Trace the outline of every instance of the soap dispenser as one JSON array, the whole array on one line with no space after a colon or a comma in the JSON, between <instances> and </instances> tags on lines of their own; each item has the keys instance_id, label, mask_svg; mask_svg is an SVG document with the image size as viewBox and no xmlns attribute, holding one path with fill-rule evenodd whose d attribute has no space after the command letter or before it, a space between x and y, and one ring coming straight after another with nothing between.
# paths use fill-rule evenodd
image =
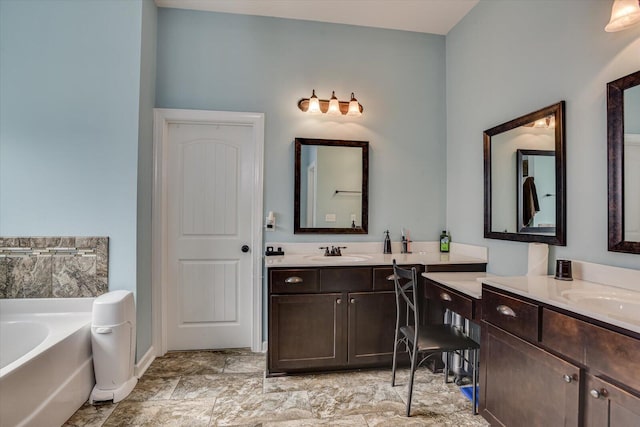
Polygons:
<instances>
[{"instance_id":1,"label":"soap dispenser","mask_svg":"<svg viewBox=\"0 0 640 427\"><path fill-rule=\"evenodd\" d=\"M440 252L447 253L449 252L450 247L451 237L447 230L443 230L441 235L440 236Z\"/></svg>"},{"instance_id":2,"label":"soap dispenser","mask_svg":"<svg viewBox=\"0 0 640 427\"><path fill-rule=\"evenodd\" d=\"M385 231L386 235L384 241L384 245L383 254L391 254L392 252L391 247L391 243L389 234L389 230L387 230Z\"/></svg>"}]
</instances>

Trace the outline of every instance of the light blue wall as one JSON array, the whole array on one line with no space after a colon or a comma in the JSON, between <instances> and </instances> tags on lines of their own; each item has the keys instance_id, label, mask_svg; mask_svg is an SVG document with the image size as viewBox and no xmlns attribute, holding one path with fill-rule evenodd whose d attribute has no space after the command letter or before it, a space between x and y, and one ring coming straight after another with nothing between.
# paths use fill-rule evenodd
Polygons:
<instances>
[{"instance_id":1,"label":"light blue wall","mask_svg":"<svg viewBox=\"0 0 640 427\"><path fill-rule=\"evenodd\" d=\"M610 16L611 2L598 0L510 1L481 1L446 37L447 88L447 219L455 241L489 246L489 270L499 274L526 274L527 243L483 239L483 174L482 131L561 100L566 100L567 194L567 247L550 247L550 265L554 258L567 258L640 269L640 259L638 255L607 252L607 188L606 83L640 69L640 26L617 33L605 33L604 28Z\"/></svg>"},{"instance_id":2,"label":"light blue wall","mask_svg":"<svg viewBox=\"0 0 640 427\"><path fill-rule=\"evenodd\" d=\"M383 241L383 230L391 228L394 240L399 240L401 226L409 228L415 240L435 240L445 221L445 57L443 36L303 21L168 9L159 9L158 14L158 57L156 107L261 112L266 116L265 137L264 210L276 212L278 231L264 234L267 241ZM362 140L370 141L369 235L364 236L293 235L293 142L295 137ZM365 108L362 118L313 116L302 113L297 107L298 99L310 96L313 88L321 98L329 98L333 89L340 99L347 101L352 90Z\"/></svg>"},{"instance_id":3,"label":"light blue wall","mask_svg":"<svg viewBox=\"0 0 640 427\"><path fill-rule=\"evenodd\" d=\"M157 29L157 8L152 0L142 0L142 23L141 46L139 126L137 200L137 298L136 302L137 316L137 354L138 360L149 349L152 343L152 280L151 273L152 233L152 202L153 180L153 110L155 103L156 47Z\"/></svg>"},{"instance_id":4,"label":"light blue wall","mask_svg":"<svg viewBox=\"0 0 640 427\"><path fill-rule=\"evenodd\" d=\"M150 223L152 112L154 102L155 38L155 6L151 0L142 0L121 1L95 0L22 1L2 0L0 6L0 233L4 236L110 236L109 290L122 289L135 291L138 307L138 329L139 355L144 353L151 343Z\"/></svg>"}]
</instances>

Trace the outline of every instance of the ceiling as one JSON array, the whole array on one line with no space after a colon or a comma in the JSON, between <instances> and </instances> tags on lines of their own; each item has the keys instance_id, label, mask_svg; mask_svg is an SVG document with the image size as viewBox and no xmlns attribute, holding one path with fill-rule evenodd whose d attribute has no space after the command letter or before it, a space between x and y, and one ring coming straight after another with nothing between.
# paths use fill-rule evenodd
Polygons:
<instances>
[{"instance_id":1,"label":"ceiling","mask_svg":"<svg viewBox=\"0 0 640 427\"><path fill-rule=\"evenodd\" d=\"M199 10L239 14L266 16L345 24L446 35L480 0L155 0L157 6L162 7Z\"/></svg>"}]
</instances>

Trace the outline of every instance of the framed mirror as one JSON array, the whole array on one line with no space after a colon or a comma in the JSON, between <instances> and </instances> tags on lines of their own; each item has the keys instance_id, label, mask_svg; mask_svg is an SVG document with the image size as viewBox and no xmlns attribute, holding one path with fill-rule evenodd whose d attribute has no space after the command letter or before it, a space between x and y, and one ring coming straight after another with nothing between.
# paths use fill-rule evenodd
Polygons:
<instances>
[{"instance_id":1,"label":"framed mirror","mask_svg":"<svg viewBox=\"0 0 640 427\"><path fill-rule=\"evenodd\" d=\"M369 146L368 141L356 141L295 138L294 233L339 234L368 234L368 168Z\"/></svg>"},{"instance_id":2,"label":"framed mirror","mask_svg":"<svg viewBox=\"0 0 640 427\"><path fill-rule=\"evenodd\" d=\"M608 166L608 250L612 251L639 254L640 250L640 70L607 84Z\"/></svg>"},{"instance_id":3,"label":"framed mirror","mask_svg":"<svg viewBox=\"0 0 640 427\"><path fill-rule=\"evenodd\" d=\"M564 101L530 113L484 131L484 238L530 242L538 242L556 245L566 245L565 153L564 136Z\"/></svg>"}]
</instances>

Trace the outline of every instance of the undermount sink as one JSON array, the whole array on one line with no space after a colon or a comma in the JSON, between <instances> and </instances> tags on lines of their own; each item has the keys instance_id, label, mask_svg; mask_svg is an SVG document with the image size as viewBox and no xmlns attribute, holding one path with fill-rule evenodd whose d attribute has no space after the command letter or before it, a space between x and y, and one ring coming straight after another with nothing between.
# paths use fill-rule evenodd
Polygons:
<instances>
[{"instance_id":1,"label":"undermount sink","mask_svg":"<svg viewBox=\"0 0 640 427\"><path fill-rule=\"evenodd\" d=\"M572 289L561 292L561 295L577 306L598 311L602 311L615 318L640 320L640 297L638 294L624 291L602 291L578 289Z\"/></svg>"},{"instance_id":2,"label":"undermount sink","mask_svg":"<svg viewBox=\"0 0 640 427\"><path fill-rule=\"evenodd\" d=\"M371 256L365 255L347 255L335 256L313 255L305 256L305 258L311 261L318 262L344 263L353 262L360 262L365 261L371 259Z\"/></svg>"}]
</instances>

